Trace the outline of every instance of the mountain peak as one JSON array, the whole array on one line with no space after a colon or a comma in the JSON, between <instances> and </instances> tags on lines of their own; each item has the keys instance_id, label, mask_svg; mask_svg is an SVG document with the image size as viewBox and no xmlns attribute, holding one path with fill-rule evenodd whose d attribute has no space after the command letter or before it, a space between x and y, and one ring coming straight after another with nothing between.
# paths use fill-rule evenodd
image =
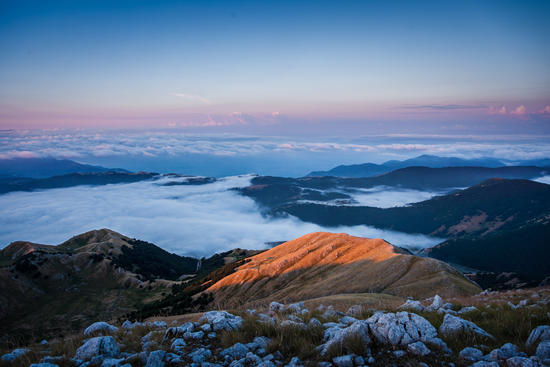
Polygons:
<instances>
[{"instance_id":1,"label":"mountain peak","mask_svg":"<svg viewBox=\"0 0 550 367\"><path fill-rule=\"evenodd\" d=\"M235 302L261 302L269 300L289 300L294 301L345 293L384 293L403 296L426 297L436 292L447 295L463 295L479 292L478 288L453 268L439 261L410 255L381 239L372 239L352 236L342 233L314 232L284 243L252 257L234 273L229 275L212 285L207 291L213 293L216 299L234 302L230 306L236 306ZM417 279L422 279L423 286L418 286Z\"/></svg>"}]
</instances>

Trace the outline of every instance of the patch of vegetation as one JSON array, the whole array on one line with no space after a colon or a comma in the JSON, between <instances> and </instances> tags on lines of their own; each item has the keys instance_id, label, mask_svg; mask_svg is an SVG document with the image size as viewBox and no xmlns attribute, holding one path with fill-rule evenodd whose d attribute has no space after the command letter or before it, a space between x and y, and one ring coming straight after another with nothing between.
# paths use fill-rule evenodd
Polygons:
<instances>
[{"instance_id":1,"label":"patch of vegetation","mask_svg":"<svg viewBox=\"0 0 550 367\"><path fill-rule=\"evenodd\" d=\"M182 274L192 274L196 272L197 264L198 260L190 257L185 257L170 253L150 243L139 240L133 239L128 241L133 246L122 246L121 250L122 254L113 258L113 264L143 276L147 280L152 280L159 278L174 280L178 279Z\"/></svg>"},{"instance_id":2,"label":"patch of vegetation","mask_svg":"<svg viewBox=\"0 0 550 367\"><path fill-rule=\"evenodd\" d=\"M315 348L323 342L324 330L322 326L305 328L292 325L283 326L258 322L256 317L249 315L242 315L243 319L243 325L238 331L226 331L221 334L221 343L226 348L233 345L238 342L245 343L251 342L256 337L261 336L265 336L271 339L267 349L267 353L281 352L283 356L289 359L293 356L297 356L303 360L308 360L317 359L318 353Z\"/></svg>"},{"instance_id":3,"label":"patch of vegetation","mask_svg":"<svg viewBox=\"0 0 550 367\"><path fill-rule=\"evenodd\" d=\"M33 253L30 254L22 257L15 263L15 270L22 273L27 274L32 274L36 273L39 269L38 268L33 262L33 261L35 257Z\"/></svg>"},{"instance_id":4,"label":"patch of vegetation","mask_svg":"<svg viewBox=\"0 0 550 367\"><path fill-rule=\"evenodd\" d=\"M212 284L232 273L240 266L248 260L244 259L227 264L205 276L187 283L175 284L172 288L170 294L157 301L144 305L137 311L127 314L123 317L132 320L141 320L153 316L164 316L181 314L206 310L207 305L213 301L213 296L208 293L204 293L199 296L197 294L204 291Z\"/></svg>"}]
</instances>

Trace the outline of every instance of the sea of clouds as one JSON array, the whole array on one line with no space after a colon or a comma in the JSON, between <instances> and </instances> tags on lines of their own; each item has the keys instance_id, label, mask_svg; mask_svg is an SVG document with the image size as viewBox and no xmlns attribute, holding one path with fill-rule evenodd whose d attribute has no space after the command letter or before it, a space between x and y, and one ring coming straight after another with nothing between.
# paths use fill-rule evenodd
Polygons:
<instances>
[{"instance_id":1,"label":"sea of clouds","mask_svg":"<svg viewBox=\"0 0 550 367\"><path fill-rule=\"evenodd\" d=\"M395 135L336 137L282 136L260 136L224 133L212 134L189 133L181 130L118 130L60 129L56 130L0 130L0 159L20 157L50 157L72 159L80 162L127 169L132 171L143 170L165 173L174 172L218 177L255 172L262 175L303 176L314 170L326 170L338 165L371 162L379 163L392 159L405 159L424 154L469 158L484 157L503 158L512 161L550 157L550 143L547 136L491 136Z\"/></svg>"},{"instance_id":2,"label":"sea of clouds","mask_svg":"<svg viewBox=\"0 0 550 367\"><path fill-rule=\"evenodd\" d=\"M22 240L50 244L59 244L74 235L95 229L109 228L128 236L152 242L169 251L183 255L208 256L214 253L239 247L253 249L265 248L267 242L290 240L311 232L319 231L342 232L358 236L382 238L395 245L413 248L422 248L438 244L443 239L382 230L367 226L344 226L329 228L303 222L293 217L272 219L262 216L254 201L237 193L232 188L249 186L251 176L238 176L224 178L214 183L196 186L162 186L163 182L175 180L171 178L127 184L117 184L91 187L85 186L29 192L13 192L0 196L0 248L15 240ZM377 199L373 190L371 199L362 201L382 205L389 205L390 201L405 203L424 197L422 193L407 193L403 197L391 192L387 198L381 190Z\"/></svg>"},{"instance_id":3,"label":"sea of clouds","mask_svg":"<svg viewBox=\"0 0 550 367\"><path fill-rule=\"evenodd\" d=\"M405 206L409 204L431 199L432 197L445 194L448 191L424 191L409 189L402 189L382 186L379 186L367 189L357 189L350 194L357 203L356 205L385 208L400 206Z\"/></svg>"}]
</instances>

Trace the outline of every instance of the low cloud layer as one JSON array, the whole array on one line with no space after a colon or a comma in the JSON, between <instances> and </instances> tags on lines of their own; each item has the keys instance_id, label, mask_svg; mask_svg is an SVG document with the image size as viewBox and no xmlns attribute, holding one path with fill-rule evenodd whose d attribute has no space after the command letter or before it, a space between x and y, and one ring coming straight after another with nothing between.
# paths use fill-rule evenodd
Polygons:
<instances>
[{"instance_id":1,"label":"low cloud layer","mask_svg":"<svg viewBox=\"0 0 550 367\"><path fill-rule=\"evenodd\" d=\"M93 187L82 186L33 192L16 192L0 196L0 248L15 240L22 240L50 244L58 244L74 235L94 229L109 228L129 236L152 242L169 251L184 255L204 256L238 247L256 249L265 247L266 242L289 240L314 231L343 232L359 236L383 238L395 245L415 248L431 246L439 243L441 239L381 230L366 226L325 228L293 218L281 219L270 219L262 217L253 201L227 189L249 185L250 176L227 178L216 183L199 186L161 186L158 181ZM388 203L388 197L380 202Z\"/></svg>"},{"instance_id":2,"label":"low cloud layer","mask_svg":"<svg viewBox=\"0 0 550 367\"><path fill-rule=\"evenodd\" d=\"M399 189L388 187L379 186L371 189L360 189L350 194L358 204L362 206L367 206L383 208L387 208L399 206L405 206L412 203L428 200L435 196L445 194L442 192L437 192L413 190Z\"/></svg>"},{"instance_id":3,"label":"low cloud layer","mask_svg":"<svg viewBox=\"0 0 550 367\"><path fill-rule=\"evenodd\" d=\"M423 154L430 154L444 156L455 156L463 158L486 157L514 160L545 158L550 156L550 144L546 136L515 136L511 142L510 137L434 136L407 135L369 136L349 138L307 138L271 136L254 136L231 134L189 134L178 130L136 131L52 130L0 130L0 158L29 157L42 157L46 156L79 160L85 163L92 163L108 165L110 161L123 158L148 160L156 159L168 161L191 155L199 155L222 158L246 157L264 155L294 156L285 164L290 167L297 161L307 159L309 163L309 170L330 169L333 163L326 162L327 155L339 156L339 164L374 162L382 162L389 159L404 159ZM269 172L258 172L262 174L272 174Z\"/></svg>"},{"instance_id":4,"label":"low cloud layer","mask_svg":"<svg viewBox=\"0 0 550 367\"><path fill-rule=\"evenodd\" d=\"M546 184L549 184L550 186L550 175L546 175L548 176L545 176L538 178L533 181L535 181Z\"/></svg>"}]
</instances>

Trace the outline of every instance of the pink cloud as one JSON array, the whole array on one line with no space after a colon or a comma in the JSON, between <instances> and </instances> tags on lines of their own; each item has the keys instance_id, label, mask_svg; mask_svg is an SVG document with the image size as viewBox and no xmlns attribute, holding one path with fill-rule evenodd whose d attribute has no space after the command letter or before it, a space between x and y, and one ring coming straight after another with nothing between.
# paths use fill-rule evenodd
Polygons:
<instances>
[{"instance_id":1,"label":"pink cloud","mask_svg":"<svg viewBox=\"0 0 550 367\"><path fill-rule=\"evenodd\" d=\"M507 110L506 106L497 107L493 106L490 106L489 113L492 114L505 115L507 114Z\"/></svg>"},{"instance_id":2,"label":"pink cloud","mask_svg":"<svg viewBox=\"0 0 550 367\"><path fill-rule=\"evenodd\" d=\"M539 111L540 114L550 114L550 105L545 106L542 110Z\"/></svg>"},{"instance_id":3,"label":"pink cloud","mask_svg":"<svg viewBox=\"0 0 550 367\"><path fill-rule=\"evenodd\" d=\"M510 114L515 115L525 115L527 112L526 107L523 105L517 106L514 110L510 111Z\"/></svg>"},{"instance_id":4,"label":"pink cloud","mask_svg":"<svg viewBox=\"0 0 550 367\"><path fill-rule=\"evenodd\" d=\"M5 153L0 153L0 159L4 159L23 158L36 158L40 156L35 153L30 151L18 151L12 150L14 151L9 151Z\"/></svg>"}]
</instances>

